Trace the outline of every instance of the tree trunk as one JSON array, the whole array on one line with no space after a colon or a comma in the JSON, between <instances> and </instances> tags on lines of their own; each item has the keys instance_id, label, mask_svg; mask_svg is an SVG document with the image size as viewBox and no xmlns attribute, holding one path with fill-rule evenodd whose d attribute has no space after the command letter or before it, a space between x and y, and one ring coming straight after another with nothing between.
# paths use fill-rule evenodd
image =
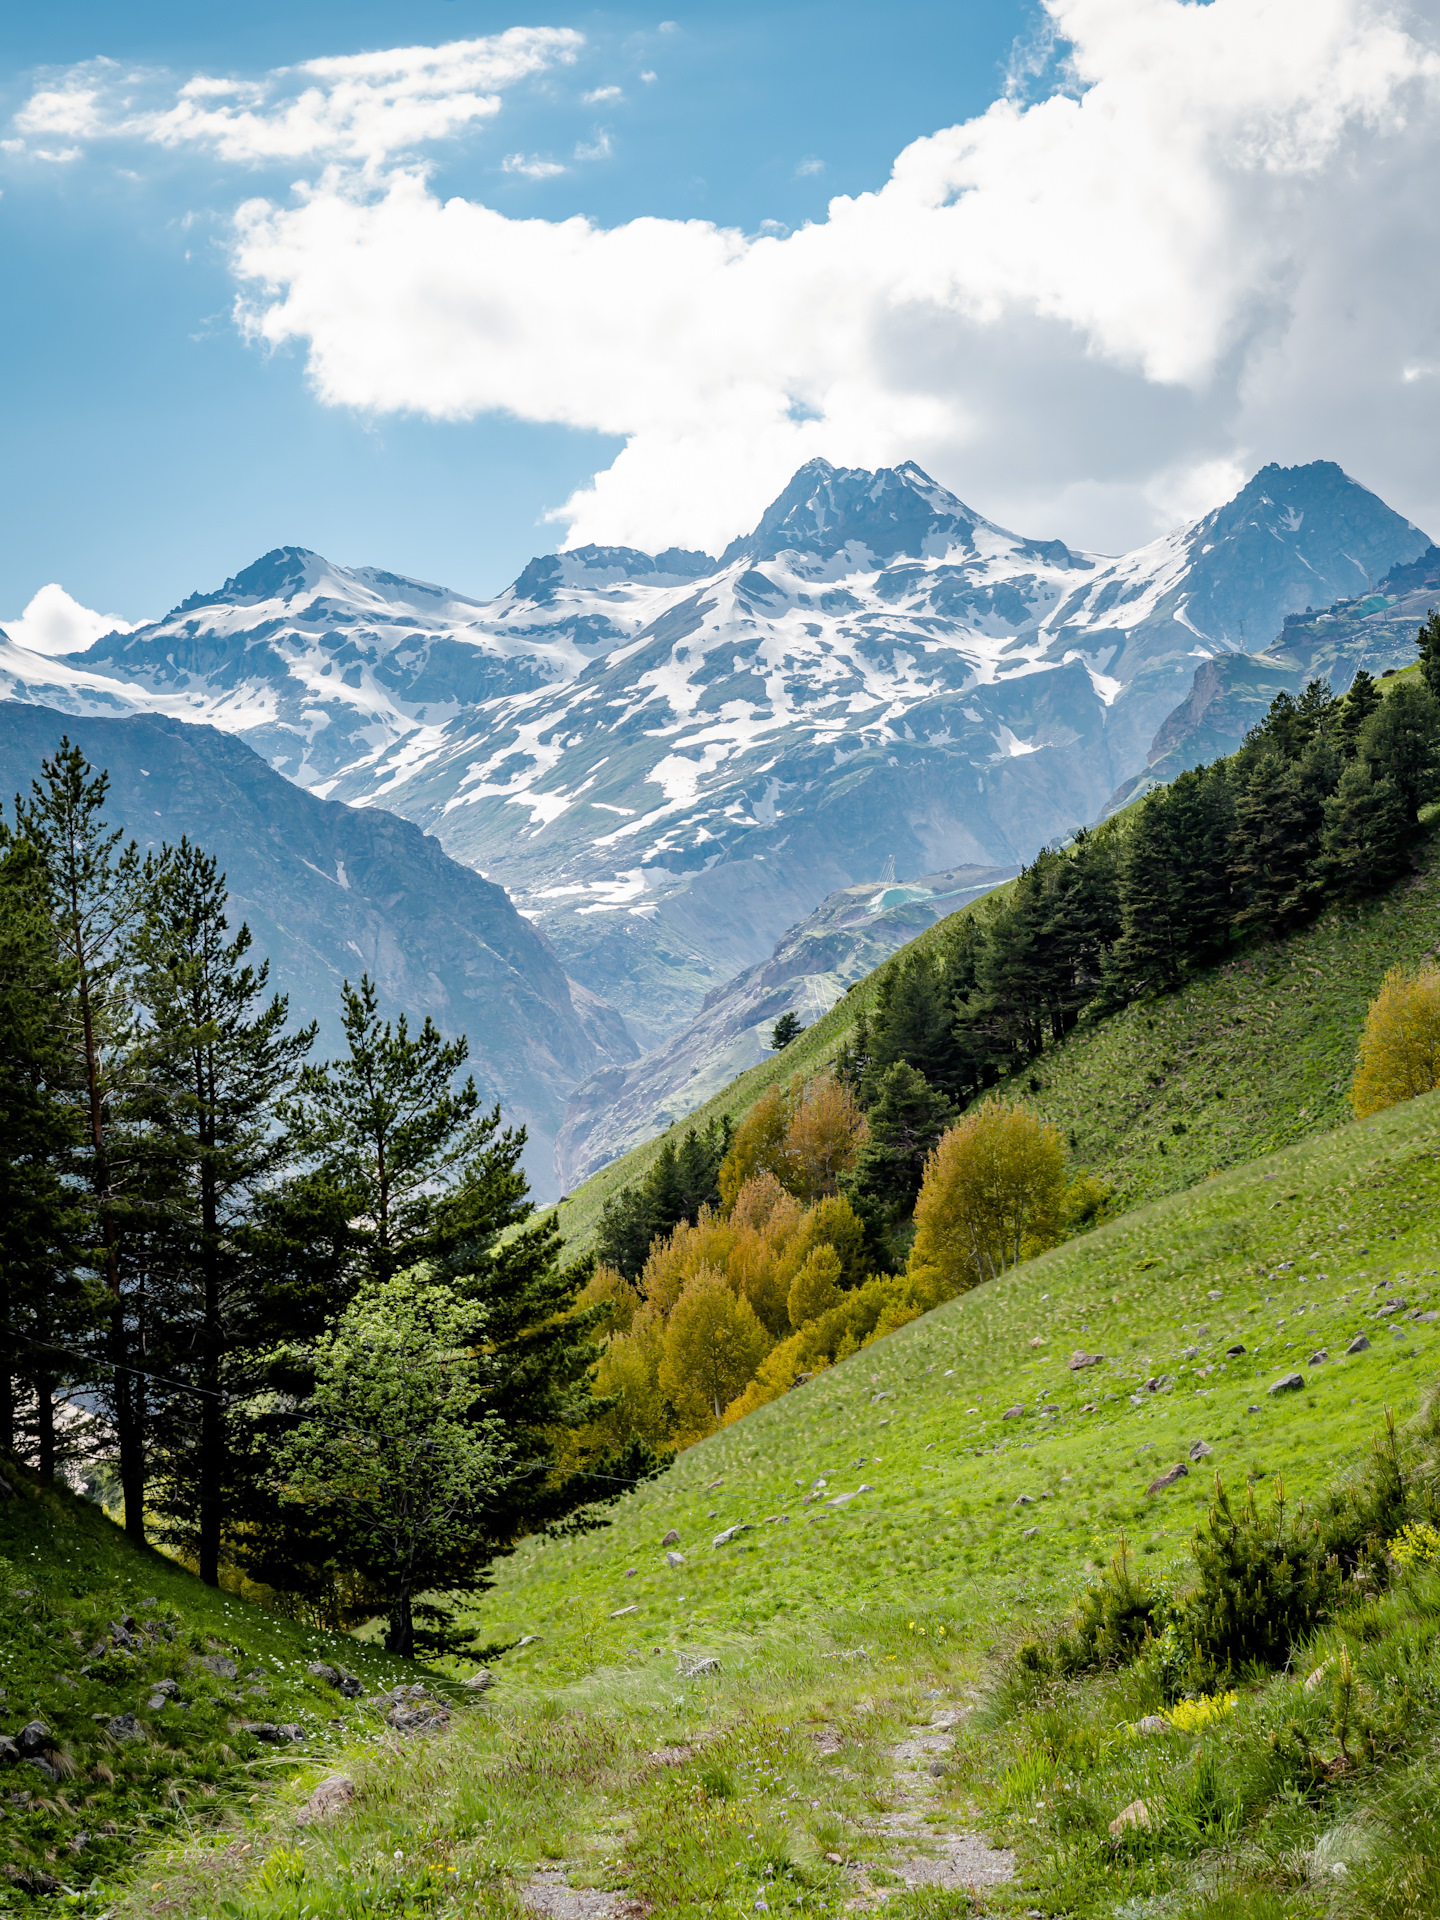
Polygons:
<instances>
[{"instance_id":1,"label":"tree trunk","mask_svg":"<svg viewBox=\"0 0 1440 1920\"><path fill-rule=\"evenodd\" d=\"M11 1308L8 1284L2 1263L0 1266L0 1458L13 1456L15 1449L15 1388L17 1349L9 1329L11 1325Z\"/></svg>"},{"instance_id":2,"label":"tree trunk","mask_svg":"<svg viewBox=\"0 0 1440 1920\"><path fill-rule=\"evenodd\" d=\"M200 1105L202 1149L200 1173L201 1203L201 1257L203 1265L203 1322L200 1383L202 1389L199 1476L199 1571L202 1581L213 1588L219 1586L219 1554L222 1514L224 1433L219 1385L222 1330L219 1265L218 1201L213 1156L213 1096L208 1105L203 1097ZM210 1087L207 1076L200 1075L202 1092Z\"/></svg>"},{"instance_id":3,"label":"tree trunk","mask_svg":"<svg viewBox=\"0 0 1440 1920\"><path fill-rule=\"evenodd\" d=\"M407 1585L391 1602L385 1648L388 1653L407 1658L414 1658L414 1636L411 1592Z\"/></svg>"},{"instance_id":4,"label":"tree trunk","mask_svg":"<svg viewBox=\"0 0 1440 1920\"><path fill-rule=\"evenodd\" d=\"M54 1380L46 1374L36 1376L35 1386L37 1410L38 1462L38 1476L41 1486L50 1487L54 1484L56 1458L54 1408Z\"/></svg>"}]
</instances>

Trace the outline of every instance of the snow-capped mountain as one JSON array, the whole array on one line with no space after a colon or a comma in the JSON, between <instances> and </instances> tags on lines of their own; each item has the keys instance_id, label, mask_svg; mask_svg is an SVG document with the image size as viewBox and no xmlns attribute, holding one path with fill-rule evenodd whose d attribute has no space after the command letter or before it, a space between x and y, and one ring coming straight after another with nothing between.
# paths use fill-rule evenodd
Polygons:
<instances>
[{"instance_id":1,"label":"snow-capped mountain","mask_svg":"<svg viewBox=\"0 0 1440 1920\"><path fill-rule=\"evenodd\" d=\"M289 777L333 797L388 807L434 831L452 854L500 881L552 938L569 974L620 1008L641 1043L654 1045L694 1015L706 993L757 961L825 896L882 874L1013 864L1088 818L1143 764L1153 735L1209 654L1263 647L1290 612L1368 590L1370 578L1425 550L1427 537L1331 464L1264 469L1232 502L1189 528L1116 560L1018 536L986 520L910 464L874 473L813 462L801 470L752 531L720 556L592 548L536 559L507 591L486 604L370 569L347 570L287 548L154 623L60 660L0 653L0 692L84 711L158 710L236 731Z\"/></svg>"}]
</instances>

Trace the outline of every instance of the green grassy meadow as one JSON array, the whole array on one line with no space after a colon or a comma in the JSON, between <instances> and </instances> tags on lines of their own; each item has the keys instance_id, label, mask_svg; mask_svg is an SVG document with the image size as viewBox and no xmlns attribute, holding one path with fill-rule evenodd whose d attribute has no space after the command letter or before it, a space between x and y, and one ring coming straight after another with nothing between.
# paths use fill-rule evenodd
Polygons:
<instances>
[{"instance_id":1,"label":"green grassy meadow","mask_svg":"<svg viewBox=\"0 0 1440 1920\"><path fill-rule=\"evenodd\" d=\"M0 1764L0 1911L28 1900L27 1885L43 1892L47 1879L71 1889L127 1872L138 1852L268 1791L273 1780L345 1745L376 1713L364 1700L351 1701L306 1670L314 1661L345 1667L370 1693L430 1676L347 1637L310 1629L203 1584L160 1553L135 1549L99 1508L64 1490L41 1491L15 1473L13 1496L0 1505L0 1730L14 1739L31 1721L42 1721L53 1737L50 1777L21 1760ZM301 1737L278 1744L240 1729L241 1721L296 1727ZM116 1734L109 1725L130 1715L136 1723ZM163 1686L176 1696L154 1705ZM232 1664L211 1672L203 1660Z\"/></svg>"},{"instance_id":2,"label":"green grassy meadow","mask_svg":"<svg viewBox=\"0 0 1440 1920\"><path fill-rule=\"evenodd\" d=\"M1371 1317L1387 1296L1404 1295L1407 1313L1440 1304L1440 1096L1428 1096L1134 1210L951 1302L685 1452L662 1478L625 1498L604 1530L572 1541L531 1540L497 1568L495 1586L472 1617L482 1642L540 1635L504 1669L536 1675L610 1658L650 1660L655 1642L695 1644L789 1620L843 1617L863 1637L869 1615L916 1610L918 1629L966 1638L1061 1608L1125 1529L1142 1555L1177 1561L1211 1490L1211 1467L1239 1486L1281 1469L1293 1497L1320 1487L1378 1426L1386 1403L1405 1408L1440 1367L1440 1326L1399 1318L1405 1339ZM1145 1487L1203 1439L1214 1453L1167 1494L1147 1498ZM1305 1388L1273 1397L1266 1391L1278 1374L1299 1368ZM677 1530L684 1565L668 1567L659 1541ZM1075 1349L1106 1356L1099 1365L1071 1370ZM1364 1330L1372 1350L1347 1359L1343 1348ZM719 1549L712 1538L740 1523L752 1529Z\"/></svg>"},{"instance_id":3,"label":"green grassy meadow","mask_svg":"<svg viewBox=\"0 0 1440 1920\"><path fill-rule=\"evenodd\" d=\"M1276 1775L1271 1735L1327 1737L1331 1705L1296 1682L1350 1635L1373 1694L1389 1699L1386 1659L1404 1662L1406 1696L1440 1733L1440 1590L1397 1588L1356 1625L1326 1628L1288 1676L1255 1676L1213 1731L1140 1743L1127 1729L1159 1700L1153 1675L1126 1668L1027 1703L996 1686L1016 1642L1060 1617L1125 1536L1148 1578L1184 1585L1189 1539L1221 1473L1234 1494L1283 1486L1292 1507L1354 1467L1392 1406L1403 1421L1440 1370L1440 1323L1410 1318L1440 1306L1440 1096L1434 1094L1147 1204L942 1307L682 1455L665 1476L627 1496L597 1533L523 1544L469 1618L497 1681L443 1739L399 1749L356 1728L339 1757L359 1791L338 1822L296 1833L293 1812L319 1773L297 1776L257 1809L217 1806L215 1835L175 1839L107 1913L171 1912L268 1920L365 1913L520 1914L538 1886L607 1890L636 1914L829 1913L882 1901L899 1916L990 1913L1196 1916L1435 1912L1376 1892L1382 1854L1425 1882L1406 1823L1425 1768L1408 1748L1367 1772ZM1012 1847L1016 1878L977 1894L906 1883L962 1832ZM948 1751L934 1779L906 1759L938 1713ZM1157 1828L1112 1841L1107 1822L1145 1794ZM1202 1439L1213 1451L1167 1492L1145 1490ZM1349 1872L1345 1904L1310 1869L1333 1854ZM1272 1396L1269 1385L1294 1370L1304 1386ZM1072 1371L1076 1348L1104 1359ZM1371 1349L1343 1353L1361 1330Z\"/></svg>"}]
</instances>

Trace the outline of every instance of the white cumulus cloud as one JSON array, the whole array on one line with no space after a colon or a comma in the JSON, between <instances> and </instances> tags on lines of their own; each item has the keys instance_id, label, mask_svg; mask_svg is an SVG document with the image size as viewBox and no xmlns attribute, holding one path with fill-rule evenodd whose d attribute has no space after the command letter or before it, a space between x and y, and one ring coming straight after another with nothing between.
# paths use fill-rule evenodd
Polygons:
<instances>
[{"instance_id":1,"label":"white cumulus cloud","mask_svg":"<svg viewBox=\"0 0 1440 1920\"><path fill-rule=\"evenodd\" d=\"M174 90L163 75L129 72L110 60L88 62L35 91L14 119L19 134L80 140L136 139L171 148L203 146L227 161L246 164L315 159L355 164L370 170L429 141L450 137L500 112L503 90L558 64L572 63L585 41L575 30L536 26L434 47L413 47L311 60L252 81L198 75Z\"/></svg>"},{"instance_id":2,"label":"white cumulus cloud","mask_svg":"<svg viewBox=\"0 0 1440 1920\"><path fill-rule=\"evenodd\" d=\"M52 656L82 651L106 633L132 631L135 623L85 608L56 582L42 586L31 599L21 615L11 619L0 619L0 629L16 644L32 652Z\"/></svg>"},{"instance_id":3,"label":"white cumulus cloud","mask_svg":"<svg viewBox=\"0 0 1440 1920\"><path fill-rule=\"evenodd\" d=\"M831 199L823 221L747 233L700 220L513 219L471 199L438 197L417 146L477 114L502 84L497 63L564 61L574 47L549 28L441 49L366 56L373 68L318 62L258 101L228 83L192 82L161 134L253 157L266 140L290 140L326 164L288 200L252 199L237 210L233 255L240 323L255 341L299 348L324 403L456 420L493 412L620 437L621 455L557 510L570 540L718 546L744 527L806 457L870 466L913 457L985 509L1027 529L1117 549L1213 503L1261 461L1335 458L1423 524L1440 527L1439 436L1440 260L1440 0L1044 0L1047 24L1017 56L1004 93L985 113L912 142L873 191ZM31 100L34 130L75 143L116 112L114 86L85 69ZM514 153L506 168L544 178L560 163ZM1060 76L1044 97L1026 97L1044 74Z\"/></svg>"}]
</instances>

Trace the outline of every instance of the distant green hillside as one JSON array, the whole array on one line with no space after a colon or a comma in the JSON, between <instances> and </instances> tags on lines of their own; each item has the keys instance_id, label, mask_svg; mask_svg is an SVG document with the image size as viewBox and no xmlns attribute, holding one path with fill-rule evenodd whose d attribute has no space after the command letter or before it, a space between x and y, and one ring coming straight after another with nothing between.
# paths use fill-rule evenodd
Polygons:
<instances>
[{"instance_id":1,"label":"distant green hillside","mask_svg":"<svg viewBox=\"0 0 1440 1920\"><path fill-rule=\"evenodd\" d=\"M0 1731L19 1751L0 1741L0 1911L28 1910L30 1895L127 1880L148 1849L217 1823L234 1827L238 1811L278 1775L331 1758L350 1741L383 1725L372 1696L394 1685L434 1677L350 1638L312 1629L205 1586L159 1552L138 1550L96 1506L63 1490L42 1491L8 1463L0 1463L11 1496L0 1498ZM367 1697L352 1699L307 1669L315 1662L344 1670L362 1683Z\"/></svg>"},{"instance_id":2,"label":"distant green hillside","mask_svg":"<svg viewBox=\"0 0 1440 1920\"><path fill-rule=\"evenodd\" d=\"M1121 1206L1176 1190L1198 1178L1335 1126L1348 1112L1345 1098L1364 1012L1388 966L1440 952L1440 894L1435 883L1440 852L1433 838L1416 851L1420 868L1385 895L1356 907L1335 907L1286 939L1247 941L1223 965L1195 974L1183 987L1081 1026L1001 1085L1065 1127L1076 1165L1112 1181ZM834 1058L862 1008L872 1007L888 971L949 937L963 919L1008 896L1011 883L930 928L880 966L789 1048L742 1075L696 1114L596 1174L561 1208L562 1228L578 1251L587 1248L606 1198L643 1177L664 1143L724 1112L738 1120L770 1085L798 1071L812 1076ZM1142 801L1101 829L1123 834ZM1387 689L1418 677L1412 668L1386 682Z\"/></svg>"}]
</instances>

